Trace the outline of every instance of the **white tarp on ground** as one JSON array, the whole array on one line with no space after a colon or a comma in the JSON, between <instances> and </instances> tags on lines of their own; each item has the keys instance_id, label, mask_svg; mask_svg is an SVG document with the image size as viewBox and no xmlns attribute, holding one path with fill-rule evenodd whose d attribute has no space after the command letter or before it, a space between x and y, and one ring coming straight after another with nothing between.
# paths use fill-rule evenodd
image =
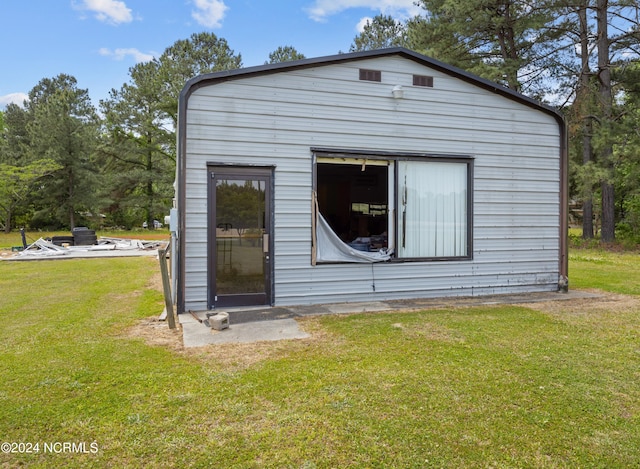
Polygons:
<instances>
[{"instance_id":1,"label":"white tarp on ground","mask_svg":"<svg viewBox=\"0 0 640 469\"><path fill-rule=\"evenodd\" d=\"M15 256L7 260L21 260L44 258L75 257L112 257L126 255L144 255L148 253L155 255L158 248L165 246L167 242L163 241L152 241L133 239L111 238L100 237L97 245L71 246L59 246L47 240L40 238Z\"/></svg>"},{"instance_id":2,"label":"white tarp on ground","mask_svg":"<svg viewBox=\"0 0 640 469\"><path fill-rule=\"evenodd\" d=\"M381 262L389 260L391 256L387 251L383 249L377 252L369 252L356 250L342 241L336 234L321 214L317 211L316 236L316 262L342 262L365 263Z\"/></svg>"}]
</instances>

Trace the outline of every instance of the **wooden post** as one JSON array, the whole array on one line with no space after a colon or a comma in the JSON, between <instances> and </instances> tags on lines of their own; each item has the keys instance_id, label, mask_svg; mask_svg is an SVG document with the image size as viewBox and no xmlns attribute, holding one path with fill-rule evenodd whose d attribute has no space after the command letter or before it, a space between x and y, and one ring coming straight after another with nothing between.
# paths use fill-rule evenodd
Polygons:
<instances>
[{"instance_id":1,"label":"wooden post","mask_svg":"<svg viewBox=\"0 0 640 469\"><path fill-rule=\"evenodd\" d=\"M171 290L166 259L166 255L170 247L170 242L166 249L159 249L158 252L163 288L167 317L170 329L175 329L176 327L174 312L173 307Z\"/></svg>"}]
</instances>

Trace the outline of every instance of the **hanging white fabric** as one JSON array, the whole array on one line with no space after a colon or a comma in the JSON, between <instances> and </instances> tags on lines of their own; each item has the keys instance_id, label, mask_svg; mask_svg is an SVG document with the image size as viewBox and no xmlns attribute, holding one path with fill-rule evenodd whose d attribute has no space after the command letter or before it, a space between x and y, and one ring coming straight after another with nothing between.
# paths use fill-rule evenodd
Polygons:
<instances>
[{"instance_id":1,"label":"hanging white fabric","mask_svg":"<svg viewBox=\"0 0 640 469\"><path fill-rule=\"evenodd\" d=\"M320 213L316 210L316 240L316 262L341 262L364 263L382 262L391 259L390 253L383 249L375 252L360 251L351 247L340 239Z\"/></svg>"},{"instance_id":2,"label":"hanging white fabric","mask_svg":"<svg viewBox=\"0 0 640 469\"><path fill-rule=\"evenodd\" d=\"M401 216L399 222L399 228L401 235L398 248L399 257L454 257L467 255L467 165L462 163L434 162L426 163L411 161L399 163L398 171L401 184Z\"/></svg>"}]
</instances>

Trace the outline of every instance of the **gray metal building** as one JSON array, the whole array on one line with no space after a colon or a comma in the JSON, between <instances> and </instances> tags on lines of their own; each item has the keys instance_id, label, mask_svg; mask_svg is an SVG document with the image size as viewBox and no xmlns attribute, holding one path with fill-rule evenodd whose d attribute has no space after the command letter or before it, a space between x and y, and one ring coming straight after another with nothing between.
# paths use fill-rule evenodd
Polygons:
<instances>
[{"instance_id":1,"label":"gray metal building","mask_svg":"<svg viewBox=\"0 0 640 469\"><path fill-rule=\"evenodd\" d=\"M564 118L554 110L503 87L408 50L393 48L240 69L198 76L187 83L180 97L176 194L178 244L175 248L178 313L245 305L293 305L426 297L461 296L556 290L567 275L567 151Z\"/></svg>"}]
</instances>

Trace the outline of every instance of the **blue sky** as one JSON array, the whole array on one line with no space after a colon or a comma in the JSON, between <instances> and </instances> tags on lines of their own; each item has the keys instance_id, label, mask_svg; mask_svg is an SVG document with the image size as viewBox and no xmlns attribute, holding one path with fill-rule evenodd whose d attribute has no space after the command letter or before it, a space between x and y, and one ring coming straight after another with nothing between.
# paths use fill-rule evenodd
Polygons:
<instances>
[{"instance_id":1,"label":"blue sky","mask_svg":"<svg viewBox=\"0 0 640 469\"><path fill-rule=\"evenodd\" d=\"M179 39L186 39L196 32L209 31L226 40L233 51L242 55L243 66L261 65L267 61L269 53L281 46L291 45L308 58L347 52L365 20L381 13L400 19L405 19L421 12L412 0L41 0L16 1L0 2L0 15L3 19L0 29L0 111L10 102L21 104L30 90L43 78L51 78L63 73L76 77L79 88L86 89L94 102L107 98L111 88L119 89L128 79L129 67L157 56Z\"/></svg>"}]
</instances>

